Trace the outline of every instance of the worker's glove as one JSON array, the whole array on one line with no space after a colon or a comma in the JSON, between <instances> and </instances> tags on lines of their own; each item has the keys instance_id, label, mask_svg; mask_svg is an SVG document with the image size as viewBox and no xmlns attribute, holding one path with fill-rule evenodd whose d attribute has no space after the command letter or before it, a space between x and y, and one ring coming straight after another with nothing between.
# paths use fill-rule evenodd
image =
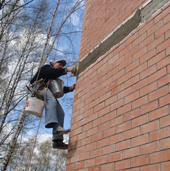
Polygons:
<instances>
[{"instance_id":1,"label":"worker's glove","mask_svg":"<svg viewBox=\"0 0 170 171\"><path fill-rule=\"evenodd\" d=\"M75 88L76 84L74 84L69 88L71 92L72 91L76 89Z\"/></svg>"},{"instance_id":2,"label":"worker's glove","mask_svg":"<svg viewBox=\"0 0 170 171\"><path fill-rule=\"evenodd\" d=\"M76 65L72 65L74 66L71 66L67 68L65 68L65 72L67 73L68 72L76 73Z\"/></svg>"}]
</instances>

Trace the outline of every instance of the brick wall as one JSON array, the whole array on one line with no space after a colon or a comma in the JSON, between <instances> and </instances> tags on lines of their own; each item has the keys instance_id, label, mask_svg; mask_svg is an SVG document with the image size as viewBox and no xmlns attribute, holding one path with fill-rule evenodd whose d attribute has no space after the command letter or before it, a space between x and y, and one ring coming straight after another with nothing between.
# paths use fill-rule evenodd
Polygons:
<instances>
[{"instance_id":1,"label":"brick wall","mask_svg":"<svg viewBox=\"0 0 170 171\"><path fill-rule=\"evenodd\" d=\"M120 170L133 171L170 171L170 117L169 113L170 105L170 9L170 2L143 23L124 39L96 61L92 64L78 76L74 100L72 119L66 170L69 171L75 170L82 171L116 171ZM111 1L87 0L81 45L80 60L96 46L105 37L120 23L129 16L131 12L141 5L144 1L115 1ZM117 22L111 26L109 22L104 24L96 32L102 32L101 37L95 41L98 34L94 34L90 31L92 24L89 20L95 20L95 16L103 19L103 23L107 14L109 20L114 19L102 10L99 15L93 14L94 10L99 12L101 8L105 9L107 2L112 2L109 8L110 13L112 8L117 10L119 6L119 12L126 8L127 15L120 16ZM134 7L129 4L136 2ZM91 11L93 17L89 19Z\"/></svg>"},{"instance_id":2,"label":"brick wall","mask_svg":"<svg viewBox=\"0 0 170 171\"><path fill-rule=\"evenodd\" d=\"M81 59L86 55L93 49L108 35L125 20L133 14L136 10L138 8L148 1L149 0L86 0L86 5L85 9L82 36L81 40L80 55L80 59Z\"/></svg>"}]
</instances>

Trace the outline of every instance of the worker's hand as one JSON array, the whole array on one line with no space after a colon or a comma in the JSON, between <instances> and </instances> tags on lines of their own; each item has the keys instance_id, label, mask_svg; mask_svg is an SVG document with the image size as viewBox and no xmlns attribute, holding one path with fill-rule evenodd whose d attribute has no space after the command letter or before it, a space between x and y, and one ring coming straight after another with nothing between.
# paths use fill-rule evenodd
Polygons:
<instances>
[{"instance_id":1,"label":"worker's hand","mask_svg":"<svg viewBox=\"0 0 170 171\"><path fill-rule=\"evenodd\" d=\"M76 65L72 65L74 66L71 66L67 68L65 68L65 71L68 72L76 73Z\"/></svg>"},{"instance_id":2,"label":"worker's hand","mask_svg":"<svg viewBox=\"0 0 170 171\"><path fill-rule=\"evenodd\" d=\"M75 85L74 83L71 87L72 90L75 90L76 83Z\"/></svg>"},{"instance_id":3,"label":"worker's hand","mask_svg":"<svg viewBox=\"0 0 170 171\"><path fill-rule=\"evenodd\" d=\"M75 89L76 84L73 84L70 88L69 86L69 91L74 91Z\"/></svg>"}]
</instances>

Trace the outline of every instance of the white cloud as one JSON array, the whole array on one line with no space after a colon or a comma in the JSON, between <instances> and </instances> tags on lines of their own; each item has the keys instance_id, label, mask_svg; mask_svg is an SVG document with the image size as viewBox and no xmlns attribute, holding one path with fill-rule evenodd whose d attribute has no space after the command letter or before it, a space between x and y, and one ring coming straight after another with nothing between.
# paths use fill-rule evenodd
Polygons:
<instances>
[{"instance_id":1,"label":"white cloud","mask_svg":"<svg viewBox=\"0 0 170 171\"><path fill-rule=\"evenodd\" d=\"M78 13L74 12L71 16L71 22L73 26L78 26L80 23L80 18Z\"/></svg>"}]
</instances>

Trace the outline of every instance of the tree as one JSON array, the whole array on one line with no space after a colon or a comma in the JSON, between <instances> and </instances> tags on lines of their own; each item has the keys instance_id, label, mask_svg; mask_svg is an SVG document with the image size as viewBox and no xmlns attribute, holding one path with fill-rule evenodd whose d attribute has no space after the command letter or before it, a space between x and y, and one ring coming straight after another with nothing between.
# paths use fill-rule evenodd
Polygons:
<instances>
[{"instance_id":1,"label":"tree","mask_svg":"<svg viewBox=\"0 0 170 171\"><path fill-rule=\"evenodd\" d=\"M64 33L63 29L69 18L77 9L79 9L83 0L77 0L72 2L62 1L58 0L57 2L51 1L52 5L57 4L56 5L51 17L51 22L49 19L51 13L47 12L54 8L49 8L47 0L25 1L25 4L20 4L18 0L12 1L1 1L0 7L1 11L1 17L0 22L1 26L0 35L0 44L2 45L0 51L1 55L0 60L0 70L3 71L5 70L8 71L8 77L5 71L0 77L1 92L0 107L1 111L0 116L1 123L0 124L0 133L3 133L0 145L1 146L9 142L6 140L12 135L11 139L9 143L3 163L2 170L6 170L16 145L17 139L21 131L24 127L27 116L24 111L24 107L21 112L21 105L23 105L23 98L25 102L27 96L27 92L25 86L22 89L21 87L31 76L34 71L35 65L38 67L42 66L48 58L54 54L57 43L58 44L61 33ZM4 128L12 122L13 128L5 134L3 132ZM6 66L11 63L12 60L13 70L9 70ZM17 107L20 107L21 114L19 114ZM11 113L15 114L15 117L11 115ZM40 58L36 58L39 54ZM3 88L2 84L6 86ZM44 48L41 46L44 45ZM41 38L40 40L39 35Z\"/></svg>"}]
</instances>

